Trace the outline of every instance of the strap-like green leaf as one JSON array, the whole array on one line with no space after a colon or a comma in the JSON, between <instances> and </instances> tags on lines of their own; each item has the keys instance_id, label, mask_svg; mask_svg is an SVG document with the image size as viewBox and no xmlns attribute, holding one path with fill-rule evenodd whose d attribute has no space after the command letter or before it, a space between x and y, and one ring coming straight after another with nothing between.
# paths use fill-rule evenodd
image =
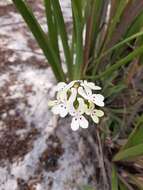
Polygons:
<instances>
[{"instance_id":1,"label":"strap-like green leaf","mask_svg":"<svg viewBox=\"0 0 143 190\"><path fill-rule=\"evenodd\" d=\"M122 92L126 87L126 85L121 82L121 83L118 84L111 87L108 87L104 92L106 95L106 97L110 97L112 100L113 97L117 97L115 96L120 94L120 92Z\"/></svg>"},{"instance_id":2,"label":"strap-like green leaf","mask_svg":"<svg viewBox=\"0 0 143 190\"><path fill-rule=\"evenodd\" d=\"M141 14L139 14L133 23L129 28L125 36L128 37L136 33L141 30L143 21L143 12L142 10Z\"/></svg>"},{"instance_id":3,"label":"strap-like green leaf","mask_svg":"<svg viewBox=\"0 0 143 190\"><path fill-rule=\"evenodd\" d=\"M57 54L59 58L59 63L60 61L60 56L59 52L58 39L57 24L54 17L53 12L53 10L51 0L44 0L45 9L46 13L47 22L48 30L48 39L50 43L54 49L55 53Z\"/></svg>"},{"instance_id":4,"label":"strap-like green leaf","mask_svg":"<svg viewBox=\"0 0 143 190\"><path fill-rule=\"evenodd\" d=\"M121 182L119 182L119 184L120 190L128 190L128 188Z\"/></svg>"},{"instance_id":5,"label":"strap-like green leaf","mask_svg":"<svg viewBox=\"0 0 143 190\"><path fill-rule=\"evenodd\" d=\"M126 150L124 149L131 148L132 147L140 144L143 143L143 121L137 123L135 128L130 135L127 142L122 148L121 150Z\"/></svg>"},{"instance_id":6,"label":"strap-like green leaf","mask_svg":"<svg viewBox=\"0 0 143 190\"><path fill-rule=\"evenodd\" d=\"M140 156L143 156L143 143L138 145L137 145L127 149L123 150L122 150L118 153L117 153L113 159L113 161L128 160L133 159Z\"/></svg>"},{"instance_id":7,"label":"strap-like green leaf","mask_svg":"<svg viewBox=\"0 0 143 190\"><path fill-rule=\"evenodd\" d=\"M136 127L130 135L127 142L115 156L113 160L115 161L131 159L135 157L143 155L143 126L142 128L143 121L140 119L136 126Z\"/></svg>"},{"instance_id":8,"label":"strap-like green leaf","mask_svg":"<svg viewBox=\"0 0 143 190\"><path fill-rule=\"evenodd\" d=\"M81 72L83 61L83 34L82 15L82 10L81 12L82 8L83 7L80 7L78 2L80 2L76 0L72 0L73 20L74 18L75 25L76 41L75 39L76 47L76 61L74 67L74 79L80 79L81 77Z\"/></svg>"},{"instance_id":9,"label":"strap-like green leaf","mask_svg":"<svg viewBox=\"0 0 143 190\"><path fill-rule=\"evenodd\" d=\"M112 184L112 190L118 190L118 180L116 168L113 164L112 167L112 182L111 180Z\"/></svg>"},{"instance_id":10,"label":"strap-like green leaf","mask_svg":"<svg viewBox=\"0 0 143 190\"><path fill-rule=\"evenodd\" d=\"M65 76L61 66L60 65L59 60L57 56L52 48L48 42L47 36L46 35L39 24L32 11L25 1L21 0L12 0L16 7L23 17L25 21L29 27L36 39L40 47L43 51L43 52L52 68L56 78L60 81L64 81L65 80Z\"/></svg>"},{"instance_id":11,"label":"strap-like green leaf","mask_svg":"<svg viewBox=\"0 0 143 190\"><path fill-rule=\"evenodd\" d=\"M72 59L70 49L68 42L68 36L66 31L66 27L65 25L63 16L59 1L60 0L53 0L51 1L54 11L53 11L58 27L59 33L61 37L62 42L65 56L66 60L66 62L68 69L68 74L70 79L72 79Z\"/></svg>"},{"instance_id":12,"label":"strap-like green leaf","mask_svg":"<svg viewBox=\"0 0 143 190\"><path fill-rule=\"evenodd\" d=\"M93 27L91 41L91 48L90 52L91 50L91 55L95 56L94 55L96 46L96 43L97 37L100 31L101 26L100 24L100 20L101 14L103 10L102 9L104 8L103 3L104 5L104 1L102 0L93 0L92 5L93 3L92 7L93 5L92 11L93 9Z\"/></svg>"}]
</instances>

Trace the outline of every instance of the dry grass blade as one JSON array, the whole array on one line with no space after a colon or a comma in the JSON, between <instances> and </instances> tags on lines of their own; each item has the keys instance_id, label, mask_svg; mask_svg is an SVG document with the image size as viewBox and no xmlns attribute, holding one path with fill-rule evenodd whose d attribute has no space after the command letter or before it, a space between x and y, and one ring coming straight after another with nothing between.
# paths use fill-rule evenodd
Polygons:
<instances>
[{"instance_id":1,"label":"dry grass blade","mask_svg":"<svg viewBox=\"0 0 143 190\"><path fill-rule=\"evenodd\" d=\"M126 77L125 78L125 82L129 87L130 83L132 85L134 75L136 74L139 69L139 61L140 60L137 59L133 60L133 61L129 66Z\"/></svg>"},{"instance_id":2,"label":"dry grass blade","mask_svg":"<svg viewBox=\"0 0 143 190\"><path fill-rule=\"evenodd\" d=\"M89 57L91 42L92 33L93 29L93 19L95 7L95 4L93 4L93 5L89 12L88 13L89 15L88 16L86 28L86 32L85 43L84 52L84 56L83 69L82 67L83 71L83 74L85 74L88 64L89 60L88 62Z\"/></svg>"}]
</instances>

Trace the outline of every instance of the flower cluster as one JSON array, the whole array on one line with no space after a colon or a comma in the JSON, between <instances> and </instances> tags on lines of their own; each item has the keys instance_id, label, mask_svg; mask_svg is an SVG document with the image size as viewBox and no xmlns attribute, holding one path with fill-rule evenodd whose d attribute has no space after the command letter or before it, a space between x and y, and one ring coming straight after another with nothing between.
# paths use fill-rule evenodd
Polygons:
<instances>
[{"instance_id":1,"label":"flower cluster","mask_svg":"<svg viewBox=\"0 0 143 190\"><path fill-rule=\"evenodd\" d=\"M103 107L104 105L104 96L98 93L93 93L93 91L97 91L101 90L101 87L95 85L94 83L81 80L74 80L67 84L63 82L58 83L57 87L56 85L56 90L57 94L56 95L57 99L53 101L49 101L48 104L51 108L51 109L54 114L58 114L62 117L66 117L69 113L72 117L71 128L75 131L79 129L79 127L84 128L88 128L89 123L86 117L86 116L90 116L95 123L99 123L99 118L103 116L104 112L97 107Z\"/></svg>"}]
</instances>

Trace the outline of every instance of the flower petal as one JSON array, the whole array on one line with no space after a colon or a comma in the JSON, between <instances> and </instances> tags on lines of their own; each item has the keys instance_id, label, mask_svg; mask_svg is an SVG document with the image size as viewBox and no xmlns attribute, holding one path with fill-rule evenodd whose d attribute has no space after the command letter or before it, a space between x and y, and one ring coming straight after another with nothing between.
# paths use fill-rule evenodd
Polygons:
<instances>
[{"instance_id":1,"label":"flower petal","mask_svg":"<svg viewBox=\"0 0 143 190\"><path fill-rule=\"evenodd\" d=\"M85 85L84 88L87 95L88 96L90 97L92 95L92 91L90 87L89 89L89 87Z\"/></svg>"},{"instance_id":2,"label":"flower petal","mask_svg":"<svg viewBox=\"0 0 143 190\"><path fill-rule=\"evenodd\" d=\"M61 117L65 117L68 113L68 110L66 105L62 104L60 104L59 107L59 114Z\"/></svg>"},{"instance_id":3,"label":"flower petal","mask_svg":"<svg viewBox=\"0 0 143 190\"><path fill-rule=\"evenodd\" d=\"M57 94L57 99L60 101L65 102L67 99L67 92L63 90L61 92L60 90Z\"/></svg>"},{"instance_id":4,"label":"flower petal","mask_svg":"<svg viewBox=\"0 0 143 190\"><path fill-rule=\"evenodd\" d=\"M59 105L55 105L52 109L51 111L55 114L57 114L55 115L59 114Z\"/></svg>"},{"instance_id":5,"label":"flower petal","mask_svg":"<svg viewBox=\"0 0 143 190\"><path fill-rule=\"evenodd\" d=\"M48 101L48 106L51 107L55 106L56 105L58 101L56 100L52 100L54 101Z\"/></svg>"},{"instance_id":6,"label":"flower petal","mask_svg":"<svg viewBox=\"0 0 143 190\"><path fill-rule=\"evenodd\" d=\"M88 99L88 97L84 89L82 88L84 87L79 87L78 90L79 95L80 95L86 99Z\"/></svg>"},{"instance_id":7,"label":"flower petal","mask_svg":"<svg viewBox=\"0 0 143 190\"><path fill-rule=\"evenodd\" d=\"M66 91L70 89L75 83L77 81L73 80L75 81L72 81L67 85L66 86L64 89Z\"/></svg>"},{"instance_id":8,"label":"flower petal","mask_svg":"<svg viewBox=\"0 0 143 190\"><path fill-rule=\"evenodd\" d=\"M77 96L77 89L75 88L71 88L71 94L68 101L69 103L73 103L75 100Z\"/></svg>"},{"instance_id":9,"label":"flower petal","mask_svg":"<svg viewBox=\"0 0 143 190\"><path fill-rule=\"evenodd\" d=\"M91 101L97 105L97 106L104 107L104 96L100 94L93 94L91 97Z\"/></svg>"},{"instance_id":10,"label":"flower petal","mask_svg":"<svg viewBox=\"0 0 143 190\"><path fill-rule=\"evenodd\" d=\"M94 111L93 112L97 115L95 116L100 117L104 116L104 112L102 110L94 109Z\"/></svg>"},{"instance_id":11,"label":"flower petal","mask_svg":"<svg viewBox=\"0 0 143 190\"><path fill-rule=\"evenodd\" d=\"M88 123L87 119L83 116L81 115L79 118L79 124L81 128L88 128L89 123Z\"/></svg>"},{"instance_id":12,"label":"flower petal","mask_svg":"<svg viewBox=\"0 0 143 190\"><path fill-rule=\"evenodd\" d=\"M100 123L99 122L99 118L95 115L97 114L93 114L92 112L91 117L96 124Z\"/></svg>"},{"instance_id":13,"label":"flower petal","mask_svg":"<svg viewBox=\"0 0 143 190\"><path fill-rule=\"evenodd\" d=\"M101 90L101 87L97 86L92 82L87 82L85 79L84 83L85 85L94 90Z\"/></svg>"},{"instance_id":14,"label":"flower petal","mask_svg":"<svg viewBox=\"0 0 143 190\"><path fill-rule=\"evenodd\" d=\"M75 116L72 120L71 124L71 128L74 132L75 131L79 129L79 123L77 118Z\"/></svg>"},{"instance_id":15,"label":"flower petal","mask_svg":"<svg viewBox=\"0 0 143 190\"><path fill-rule=\"evenodd\" d=\"M68 105L69 113L71 116L75 116L77 114L77 110L75 109L73 104L71 103Z\"/></svg>"},{"instance_id":16,"label":"flower petal","mask_svg":"<svg viewBox=\"0 0 143 190\"><path fill-rule=\"evenodd\" d=\"M83 99L81 98L77 98L79 103L79 105L77 109L78 115L82 115L85 111L85 106L86 106Z\"/></svg>"},{"instance_id":17,"label":"flower petal","mask_svg":"<svg viewBox=\"0 0 143 190\"><path fill-rule=\"evenodd\" d=\"M67 85L65 82L59 82L56 87L55 89L56 91L60 91L64 89Z\"/></svg>"}]
</instances>

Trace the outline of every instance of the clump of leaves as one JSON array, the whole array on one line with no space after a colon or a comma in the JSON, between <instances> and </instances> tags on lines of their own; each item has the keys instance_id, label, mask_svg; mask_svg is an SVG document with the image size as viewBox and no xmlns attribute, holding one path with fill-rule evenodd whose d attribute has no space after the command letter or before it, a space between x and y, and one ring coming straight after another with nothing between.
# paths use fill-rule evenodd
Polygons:
<instances>
[{"instance_id":1,"label":"clump of leaves","mask_svg":"<svg viewBox=\"0 0 143 190\"><path fill-rule=\"evenodd\" d=\"M13 0L13 2L22 15L31 30L44 54L52 68L56 78L61 81L86 78L90 78L93 80L96 78L103 79L108 77L120 68L126 65L136 57L142 56L143 48L141 43L139 42L143 33L141 30L142 12L143 2L140 0L137 2L129 0L121 0L117 2L113 1L97 0L91 0L87 1L83 0L72 0L71 5L73 21L72 37L72 41L70 42L61 8L59 0L42 0L45 7L45 13L47 20L48 34L44 32L33 13L32 10L26 1L22 0ZM61 60L59 52L59 46L58 39L60 36L64 50L64 54L68 71L65 74L61 66ZM134 12L133 15L129 13Z\"/></svg>"}]
</instances>

